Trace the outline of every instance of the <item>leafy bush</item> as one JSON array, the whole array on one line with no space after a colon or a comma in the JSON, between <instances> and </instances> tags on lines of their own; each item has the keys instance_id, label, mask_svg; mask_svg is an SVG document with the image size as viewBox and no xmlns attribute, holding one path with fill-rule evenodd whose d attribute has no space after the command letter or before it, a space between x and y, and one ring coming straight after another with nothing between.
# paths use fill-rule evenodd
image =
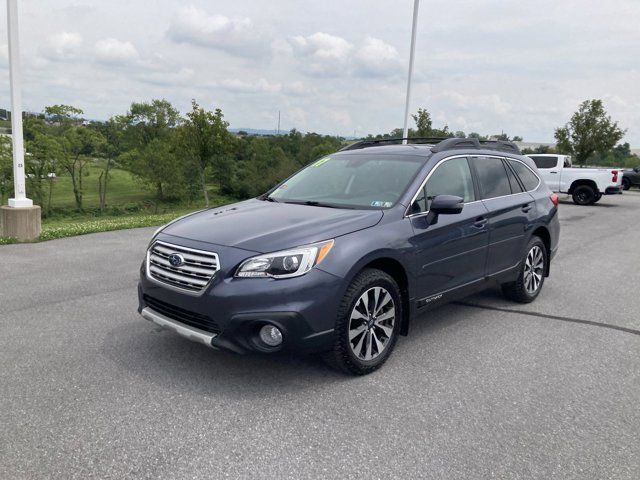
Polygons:
<instances>
[{"instance_id":1,"label":"leafy bush","mask_svg":"<svg viewBox=\"0 0 640 480\"><path fill-rule=\"evenodd\" d=\"M16 238L10 237L4 237L0 236L0 245L2 245L18 243L18 241Z\"/></svg>"}]
</instances>

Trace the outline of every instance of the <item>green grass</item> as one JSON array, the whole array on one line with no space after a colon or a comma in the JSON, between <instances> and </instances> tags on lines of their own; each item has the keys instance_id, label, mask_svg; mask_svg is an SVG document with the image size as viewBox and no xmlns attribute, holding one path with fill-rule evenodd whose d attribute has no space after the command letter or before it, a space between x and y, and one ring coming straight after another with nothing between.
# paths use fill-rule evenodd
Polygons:
<instances>
[{"instance_id":1,"label":"green grass","mask_svg":"<svg viewBox=\"0 0 640 480\"><path fill-rule=\"evenodd\" d=\"M113 168L110 172L110 178L107 189L107 200L109 204L119 204L136 203L146 201L154 201L154 194L143 188L140 182L136 180L130 172ZM54 181L52 197L52 208L75 208L75 203L71 178L67 175L61 175ZM86 170L89 174L83 177L83 208L87 209L99 207L98 186L98 180L101 170L99 166L91 165Z\"/></svg>"},{"instance_id":2,"label":"green grass","mask_svg":"<svg viewBox=\"0 0 640 480\"><path fill-rule=\"evenodd\" d=\"M76 211L71 180L69 176L61 175L55 180L52 197L52 214L42 219L42 233L37 241L43 241L66 237L106 231L162 225L184 214L204 208L204 204L202 199L192 203L158 202L153 193L145 189L129 172L118 169L112 169L107 194L107 214L99 214L98 183L100 168L94 165L88 168L89 175L83 178L84 193L83 198L83 212ZM215 187L209 189L210 206L214 206L232 203L235 199L219 194ZM16 238L0 237L0 245L17 243Z\"/></svg>"},{"instance_id":3,"label":"green grass","mask_svg":"<svg viewBox=\"0 0 640 480\"><path fill-rule=\"evenodd\" d=\"M43 225L42 232L39 239L41 241L99 232L143 227L158 226L162 225L193 210L183 210L160 214L136 214L130 215L108 216L92 219L78 221L77 219L67 219L48 222Z\"/></svg>"}]
</instances>

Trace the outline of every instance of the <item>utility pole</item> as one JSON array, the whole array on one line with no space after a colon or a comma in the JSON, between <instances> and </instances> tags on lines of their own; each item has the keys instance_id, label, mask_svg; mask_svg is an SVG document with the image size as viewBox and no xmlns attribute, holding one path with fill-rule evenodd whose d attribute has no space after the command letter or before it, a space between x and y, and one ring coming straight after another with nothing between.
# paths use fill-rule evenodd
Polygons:
<instances>
[{"instance_id":1,"label":"utility pole","mask_svg":"<svg viewBox=\"0 0 640 480\"><path fill-rule=\"evenodd\" d=\"M19 46L18 23L17 0L7 0L8 47L9 53L11 104L11 115L13 158L14 188L14 198L9 199L9 207L29 207L33 205L32 201L26 197L22 116L21 85L19 58Z\"/></svg>"},{"instance_id":2,"label":"utility pole","mask_svg":"<svg viewBox=\"0 0 640 480\"><path fill-rule=\"evenodd\" d=\"M280 134L280 109L278 112L278 117L277 132L278 137Z\"/></svg>"},{"instance_id":3,"label":"utility pole","mask_svg":"<svg viewBox=\"0 0 640 480\"><path fill-rule=\"evenodd\" d=\"M7 0L7 16L11 103L11 116L12 138L14 190L14 197L9 199L8 206L0 206L1 222L2 228L0 235L17 238L22 241L30 241L36 239L41 233L41 212L39 206L34 206L32 200L26 197L22 112L20 67L19 60L19 41L17 0Z\"/></svg>"},{"instance_id":4,"label":"utility pole","mask_svg":"<svg viewBox=\"0 0 640 480\"><path fill-rule=\"evenodd\" d=\"M407 144L408 130L408 124L410 103L411 87L414 59L417 24L419 0L414 0L413 16L409 63L407 85L404 122L403 135L403 144Z\"/></svg>"}]
</instances>

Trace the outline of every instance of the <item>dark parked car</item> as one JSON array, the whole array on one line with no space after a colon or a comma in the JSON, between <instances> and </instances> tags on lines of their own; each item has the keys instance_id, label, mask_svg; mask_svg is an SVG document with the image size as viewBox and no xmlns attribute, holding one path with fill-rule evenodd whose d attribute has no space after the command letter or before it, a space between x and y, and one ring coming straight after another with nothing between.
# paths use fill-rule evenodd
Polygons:
<instances>
[{"instance_id":1,"label":"dark parked car","mask_svg":"<svg viewBox=\"0 0 640 480\"><path fill-rule=\"evenodd\" d=\"M640 167L635 167L634 169L623 172L622 185L624 190L629 190L632 186L636 186L640 187Z\"/></svg>"},{"instance_id":2,"label":"dark parked car","mask_svg":"<svg viewBox=\"0 0 640 480\"><path fill-rule=\"evenodd\" d=\"M518 302L532 302L540 292L558 246L559 228L556 197L540 179L532 160L520 154L516 146L508 142L480 142L475 139L448 139L420 144L399 145L394 141L362 141L314 162L262 196L223 207L200 211L166 225L153 236L142 266L139 287L139 312L147 319L207 345L240 353L289 351L322 353L330 362L351 373L366 374L381 366L391 353L399 336L408 334L411 320L429 308L499 283L507 297Z\"/></svg>"}]
</instances>

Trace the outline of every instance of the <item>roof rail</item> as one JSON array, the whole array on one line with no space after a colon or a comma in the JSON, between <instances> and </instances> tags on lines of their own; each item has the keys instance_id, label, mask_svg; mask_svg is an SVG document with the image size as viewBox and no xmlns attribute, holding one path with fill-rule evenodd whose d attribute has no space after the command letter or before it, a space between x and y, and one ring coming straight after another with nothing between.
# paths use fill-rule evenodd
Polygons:
<instances>
[{"instance_id":1,"label":"roof rail","mask_svg":"<svg viewBox=\"0 0 640 480\"><path fill-rule=\"evenodd\" d=\"M364 140L345 146L339 151L344 151L362 149L370 147L397 144L406 139L408 143L415 144L433 144L432 151L434 153L448 150L459 149L485 149L501 151L506 153L521 154L520 150L516 144L510 141L494 140L480 140L476 138L459 138L455 137L451 138L435 137L412 137L410 138L376 139Z\"/></svg>"},{"instance_id":2,"label":"roof rail","mask_svg":"<svg viewBox=\"0 0 640 480\"><path fill-rule=\"evenodd\" d=\"M476 138L449 138L437 144L432 150L434 153L447 150L468 148L473 149L485 149L496 150L509 153L522 154L516 144L510 141L494 140L480 140Z\"/></svg>"},{"instance_id":3,"label":"roof rail","mask_svg":"<svg viewBox=\"0 0 640 480\"><path fill-rule=\"evenodd\" d=\"M436 144L446 139L446 137L412 137L408 138L393 138L371 139L362 140L346 146L340 149L339 151L343 151L361 149L376 146L390 145L402 143L406 139L408 143L417 144Z\"/></svg>"}]
</instances>

